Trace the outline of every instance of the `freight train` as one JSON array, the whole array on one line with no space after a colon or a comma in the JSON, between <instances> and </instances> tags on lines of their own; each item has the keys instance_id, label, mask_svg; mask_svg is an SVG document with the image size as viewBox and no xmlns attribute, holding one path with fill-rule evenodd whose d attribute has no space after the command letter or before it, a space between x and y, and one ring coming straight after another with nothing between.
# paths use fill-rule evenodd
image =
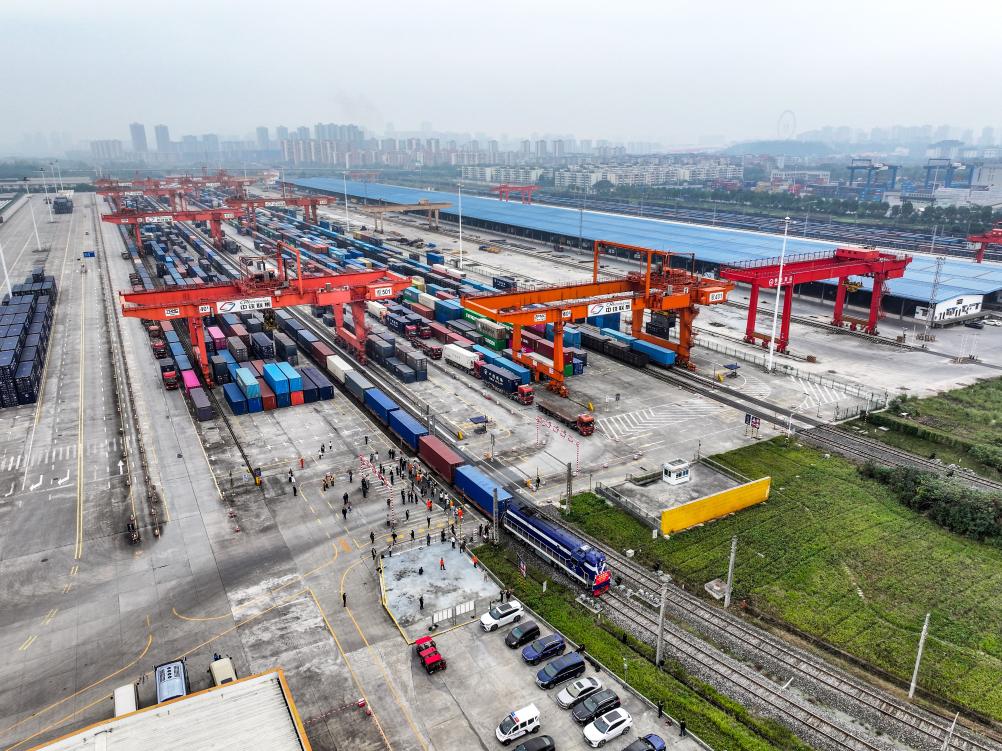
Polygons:
<instances>
[{"instance_id":1,"label":"freight train","mask_svg":"<svg viewBox=\"0 0 1002 751\"><path fill-rule=\"evenodd\" d=\"M608 590L611 580L604 553L540 516L534 507L515 498L508 491L447 445L369 380L364 373L339 355L327 356L325 368L371 415L401 440L446 483L489 518L493 518L496 495L499 520L504 528L574 580L591 589L593 595L598 596ZM279 328L294 336L302 324L288 311L278 310L275 315Z\"/></svg>"}]
</instances>

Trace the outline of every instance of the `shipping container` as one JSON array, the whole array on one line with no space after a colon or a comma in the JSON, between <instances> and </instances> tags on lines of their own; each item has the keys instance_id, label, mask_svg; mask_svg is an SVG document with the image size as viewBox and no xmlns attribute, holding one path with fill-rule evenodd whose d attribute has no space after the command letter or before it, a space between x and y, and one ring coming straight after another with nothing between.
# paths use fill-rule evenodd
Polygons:
<instances>
[{"instance_id":1,"label":"shipping container","mask_svg":"<svg viewBox=\"0 0 1002 751\"><path fill-rule=\"evenodd\" d=\"M197 420L202 421L213 419L216 415L215 410L210 401L203 388L197 387L191 389L189 393Z\"/></svg>"},{"instance_id":2,"label":"shipping container","mask_svg":"<svg viewBox=\"0 0 1002 751\"><path fill-rule=\"evenodd\" d=\"M234 380L240 389L248 399L260 397L260 391L258 382L251 370L245 367L241 367L236 370Z\"/></svg>"},{"instance_id":3,"label":"shipping container","mask_svg":"<svg viewBox=\"0 0 1002 751\"><path fill-rule=\"evenodd\" d=\"M365 406L377 417L385 424L388 424L390 413L399 409L399 406L383 392L377 388L371 388L365 391L364 400Z\"/></svg>"},{"instance_id":4,"label":"shipping container","mask_svg":"<svg viewBox=\"0 0 1002 751\"><path fill-rule=\"evenodd\" d=\"M512 498L510 493L474 466L465 464L454 469L453 483L457 489L461 491L465 497L477 504L486 515L492 516L494 492L497 491L499 515L504 513L507 504Z\"/></svg>"},{"instance_id":5,"label":"shipping container","mask_svg":"<svg viewBox=\"0 0 1002 751\"><path fill-rule=\"evenodd\" d=\"M349 392L359 400L363 400L365 392L370 389L374 388L374 385L363 375L356 370L349 370L345 375L344 384Z\"/></svg>"},{"instance_id":6,"label":"shipping container","mask_svg":"<svg viewBox=\"0 0 1002 751\"><path fill-rule=\"evenodd\" d=\"M390 413L388 423L390 430L404 441L414 451L418 451L420 438L428 434L428 429L403 409L397 409Z\"/></svg>"},{"instance_id":7,"label":"shipping container","mask_svg":"<svg viewBox=\"0 0 1002 751\"><path fill-rule=\"evenodd\" d=\"M195 388L199 388L200 384L198 377L193 370L183 370L181 376L183 385L186 391L190 391Z\"/></svg>"},{"instance_id":8,"label":"shipping container","mask_svg":"<svg viewBox=\"0 0 1002 751\"><path fill-rule=\"evenodd\" d=\"M304 375L308 376L309 379L316 388L318 393L317 400L326 400L334 398L334 387L332 382L319 369L312 366L308 366L302 369Z\"/></svg>"},{"instance_id":9,"label":"shipping container","mask_svg":"<svg viewBox=\"0 0 1002 751\"><path fill-rule=\"evenodd\" d=\"M268 363L263 365L263 378L276 395L289 393L290 389L289 381L279 365L276 363Z\"/></svg>"},{"instance_id":10,"label":"shipping container","mask_svg":"<svg viewBox=\"0 0 1002 751\"><path fill-rule=\"evenodd\" d=\"M670 367L675 364L676 353L669 349L639 339L632 342L630 346L632 350L647 355L651 362L664 367Z\"/></svg>"},{"instance_id":11,"label":"shipping container","mask_svg":"<svg viewBox=\"0 0 1002 751\"><path fill-rule=\"evenodd\" d=\"M346 374L356 368L337 355L327 356L326 363L326 368L340 383L344 384Z\"/></svg>"},{"instance_id":12,"label":"shipping container","mask_svg":"<svg viewBox=\"0 0 1002 751\"><path fill-rule=\"evenodd\" d=\"M292 366L285 362L279 362L277 365L288 380L290 392L302 390L302 379L298 372Z\"/></svg>"},{"instance_id":13,"label":"shipping container","mask_svg":"<svg viewBox=\"0 0 1002 751\"><path fill-rule=\"evenodd\" d=\"M449 482L453 483L454 469L466 463L464 459L439 438L431 435L424 435L419 440L418 454L421 459Z\"/></svg>"},{"instance_id":14,"label":"shipping container","mask_svg":"<svg viewBox=\"0 0 1002 751\"><path fill-rule=\"evenodd\" d=\"M228 383L223 385L223 390L226 401L234 415L241 415L247 413L247 405L245 396L235 383Z\"/></svg>"},{"instance_id":15,"label":"shipping container","mask_svg":"<svg viewBox=\"0 0 1002 751\"><path fill-rule=\"evenodd\" d=\"M446 362L467 372L472 374L475 368L475 364L479 358L479 353L469 350L455 344L448 344L443 347L443 358Z\"/></svg>"}]
</instances>

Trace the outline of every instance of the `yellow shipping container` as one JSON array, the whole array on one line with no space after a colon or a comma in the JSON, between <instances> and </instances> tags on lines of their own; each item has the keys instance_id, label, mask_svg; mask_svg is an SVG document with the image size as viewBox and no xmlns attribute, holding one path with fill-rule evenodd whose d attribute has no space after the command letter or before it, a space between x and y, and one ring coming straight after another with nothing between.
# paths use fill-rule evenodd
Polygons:
<instances>
[{"instance_id":1,"label":"yellow shipping container","mask_svg":"<svg viewBox=\"0 0 1002 751\"><path fill-rule=\"evenodd\" d=\"M666 535L687 529L698 524L712 520L759 503L768 499L771 486L771 476L763 478L668 509L663 510L661 516L661 532Z\"/></svg>"}]
</instances>

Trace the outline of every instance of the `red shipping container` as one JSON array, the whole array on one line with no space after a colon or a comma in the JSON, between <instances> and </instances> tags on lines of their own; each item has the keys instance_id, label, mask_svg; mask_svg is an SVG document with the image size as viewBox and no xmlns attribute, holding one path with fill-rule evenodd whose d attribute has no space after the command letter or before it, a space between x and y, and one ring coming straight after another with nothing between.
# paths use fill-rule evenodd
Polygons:
<instances>
[{"instance_id":1,"label":"red shipping container","mask_svg":"<svg viewBox=\"0 0 1002 751\"><path fill-rule=\"evenodd\" d=\"M466 348L472 348L474 342L454 332L448 332L448 342Z\"/></svg>"},{"instance_id":2,"label":"red shipping container","mask_svg":"<svg viewBox=\"0 0 1002 751\"><path fill-rule=\"evenodd\" d=\"M424 461L451 484L453 479L453 474L456 468L466 463L464 459L451 449L440 439L436 437L426 435L419 438L418 455Z\"/></svg>"},{"instance_id":3,"label":"red shipping container","mask_svg":"<svg viewBox=\"0 0 1002 751\"><path fill-rule=\"evenodd\" d=\"M540 339L535 342L534 351L542 355L547 358L552 359L553 357L554 346L552 342L544 339Z\"/></svg>"},{"instance_id":4,"label":"red shipping container","mask_svg":"<svg viewBox=\"0 0 1002 751\"><path fill-rule=\"evenodd\" d=\"M534 324L534 325L527 327L532 332L541 336L545 336L545 324Z\"/></svg>"},{"instance_id":5,"label":"red shipping container","mask_svg":"<svg viewBox=\"0 0 1002 751\"><path fill-rule=\"evenodd\" d=\"M449 342L452 340L448 337L452 336L452 332L446 328L443 324L436 322L428 324L433 336L437 340L443 342Z\"/></svg>"},{"instance_id":6,"label":"red shipping container","mask_svg":"<svg viewBox=\"0 0 1002 751\"><path fill-rule=\"evenodd\" d=\"M264 364L263 360L252 360L249 364L258 377L263 377L263 370Z\"/></svg>"},{"instance_id":7,"label":"red shipping container","mask_svg":"<svg viewBox=\"0 0 1002 751\"><path fill-rule=\"evenodd\" d=\"M413 312L429 320L434 320L434 311L429 307L416 303L411 303L411 308Z\"/></svg>"},{"instance_id":8,"label":"red shipping container","mask_svg":"<svg viewBox=\"0 0 1002 751\"><path fill-rule=\"evenodd\" d=\"M304 395L302 390L291 392L291 402L292 406L304 404Z\"/></svg>"},{"instance_id":9,"label":"red shipping container","mask_svg":"<svg viewBox=\"0 0 1002 751\"><path fill-rule=\"evenodd\" d=\"M333 350L329 346L322 342L312 342L310 348L314 359L322 363L326 363L326 358L335 354Z\"/></svg>"},{"instance_id":10,"label":"red shipping container","mask_svg":"<svg viewBox=\"0 0 1002 751\"><path fill-rule=\"evenodd\" d=\"M272 410L277 408L277 400L274 392L263 379L258 381L261 394L263 409L266 410Z\"/></svg>"},{"instance_id":11,"label":"red shipping container","mask_svg":"<svg viewBox=\"0 0 1002 751\"><path fill-rule=\"evenodd\" d=\"M239 337L246 347L250 348L250 337L244 325L242 324L236 324L231 327L232 331L231 335Z\"/></svg>"},{"instance_id":12,"label":"red shipping container","mask_svg":"<svg viewBox=\"0 0 1002 751\"><path fill-rule=\"evenodd\" d=\"M435 297L439 299L445 300L450 299L455 299L455 295L452 293L444 291L440 291L435 293Z\"/></svg>"}]
</instances>

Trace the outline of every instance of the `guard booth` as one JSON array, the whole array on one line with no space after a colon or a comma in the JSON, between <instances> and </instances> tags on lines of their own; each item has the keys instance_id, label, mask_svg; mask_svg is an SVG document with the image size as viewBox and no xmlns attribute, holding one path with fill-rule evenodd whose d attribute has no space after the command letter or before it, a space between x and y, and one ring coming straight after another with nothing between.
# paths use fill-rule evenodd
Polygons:
<instances>
[{"instance_id":1,"label":"guard booth","mask_svg":"<svg viewBox=\"0 0 1002 751\"><path fill-rule=\"evenodd\" d=\"M675 459L668 462L664 463L662 467L662 481L672 485L679 485L690 481L690 462L680 459Z\"/></svg>"}]
</instances>

